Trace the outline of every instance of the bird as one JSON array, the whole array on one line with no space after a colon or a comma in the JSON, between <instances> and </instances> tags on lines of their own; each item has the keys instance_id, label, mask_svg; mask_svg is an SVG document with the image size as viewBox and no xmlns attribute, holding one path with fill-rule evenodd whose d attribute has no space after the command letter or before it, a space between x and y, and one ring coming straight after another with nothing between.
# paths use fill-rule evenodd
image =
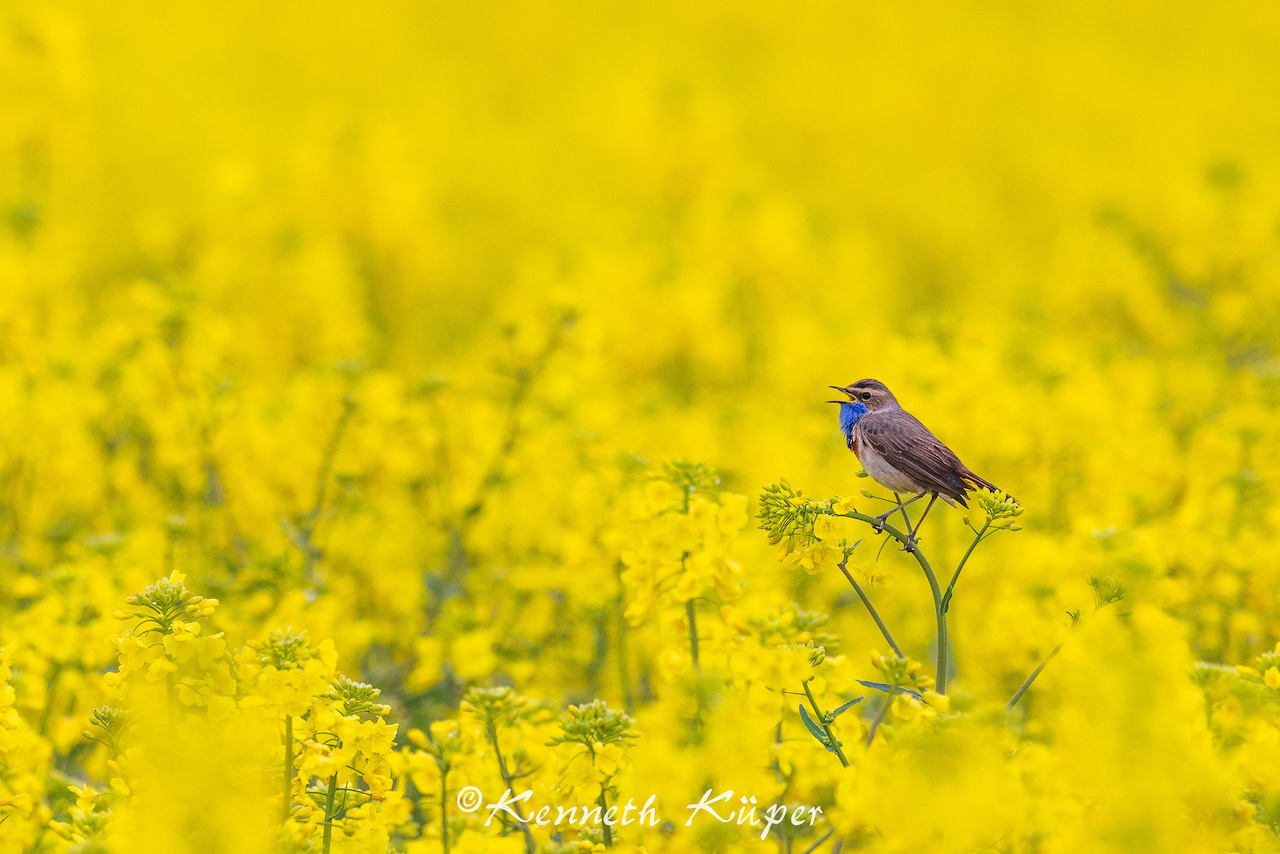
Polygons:
<instances>
[{"instance_id":1,"label":"bird","mask_svg":"<svg viewBox=\"0 0 1280 854\"><path fill-rule=\"evenodd\" d=\"M889 516L901 509L910 529L903 550L916 548L916 534L939 496L951 506L968 507L966 495L979 487L998 493L1000 489L971 470L921 422L901 407L897 399L883 382L869 378L844 386L828 386L846 395L847 399L826 402L840 404L839 421L847 446L874 480L894 493L898 505L877 517L877 530L882 531ZM913 528L904 508L927 495L931 496L923 514ZM898 493L914 493L914 497L904 502Z\"/></svg>"}]
</instances>

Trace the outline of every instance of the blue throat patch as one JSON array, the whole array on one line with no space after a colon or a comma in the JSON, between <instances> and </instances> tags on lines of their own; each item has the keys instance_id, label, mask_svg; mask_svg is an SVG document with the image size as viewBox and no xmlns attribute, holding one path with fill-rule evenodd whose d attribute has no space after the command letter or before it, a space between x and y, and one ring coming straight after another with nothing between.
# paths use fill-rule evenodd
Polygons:
<instances>
[{"instance_id":1,"label":"blue throat patch","mask_svg":"<svg viewBox=\"0 0 1280 854\"><path fill-rule=\"evenodd\" d=\"M846 439L846 445L852 445L852 431L857 423L868 411L865 405L860 402L852 401L842 403L839 413L840 427Z\"/></svg>"}]
</instances>

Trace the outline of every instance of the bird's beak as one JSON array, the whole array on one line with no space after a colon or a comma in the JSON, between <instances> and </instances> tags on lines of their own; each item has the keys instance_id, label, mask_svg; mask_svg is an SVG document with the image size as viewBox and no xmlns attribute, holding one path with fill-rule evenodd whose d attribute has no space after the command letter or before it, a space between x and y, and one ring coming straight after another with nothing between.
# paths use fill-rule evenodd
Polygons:
<instances>
[{"instance_id":1,"label":"bird's beak","mask_svg":"<svg viewBox=\"0 0 1280 854\"><path fill-rule=\"evenodd\" d=\"M843 387L833 386L828 387L843 393L851 398L853 396ZM829 400L828 403L833 403L842 404L848 402L847 400Z\"/></svg>"},{"instance_id":2,"label":"bird's beak","mask_svg":"<svg viewBox=\"0 0 1280 854\"><path fill-rule=\"evenodd\" d=\"M825 402L829 403L842 404L849 402L847 401L834 400L830 400Z\"/></svg>"}]
</instances>

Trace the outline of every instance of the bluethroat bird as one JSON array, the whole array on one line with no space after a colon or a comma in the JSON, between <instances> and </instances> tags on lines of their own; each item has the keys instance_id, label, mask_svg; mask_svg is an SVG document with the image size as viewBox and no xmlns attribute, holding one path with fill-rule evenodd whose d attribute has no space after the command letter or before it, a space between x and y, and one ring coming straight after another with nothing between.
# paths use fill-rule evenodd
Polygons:
<instances>
[{"instance_id":1,"label":"bluethroat bird","mask_svg":"<svg viewBox=\"0 0 1280 854\"><path fill-rule=\"evenodd\" d=\"M890 390L877 379L862 379L845 387L829 386L846 395L848 400L827 401L840 404L839 422L848 447L873 479L893 492L898 505L876 518L881 532L888 517L901 510L909 528L906 551L915 547L915 535L938 497L955 507L957 503L967 508L966 493L980 487L998 493L998 488L973 472L917 419L902 408ZM913 529L904 508L928 494L932 497ZM904 502L898 493L914 493L914 497Z\"/></svg>"}]
</instances>

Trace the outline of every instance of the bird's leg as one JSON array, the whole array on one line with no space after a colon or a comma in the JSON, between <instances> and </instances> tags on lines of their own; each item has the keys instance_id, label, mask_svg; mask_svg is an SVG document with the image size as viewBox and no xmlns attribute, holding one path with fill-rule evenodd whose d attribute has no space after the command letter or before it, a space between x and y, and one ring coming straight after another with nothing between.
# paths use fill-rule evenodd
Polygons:
<instances>
[{"instance_id":1,"label":"bird's leg","mask_svg":"<svg viewBox=\"0 0 1280 854\"><path fill-rule=\"evenodd\" d=\"M905 502L903 502L897 492L893 492L894 498L898 502L896 506L888 511L875 517L877 521L874 527L876 533L882 533L888 517L897 511L902 510L904 516L907 520L907 528L910 528L910 521L906 514L905 507L918 500L925 494L922 492Z\"/></svg>"},{"instance_id":2,"label":"bird's leg","mask_svg":"<svg viewBox=\"0 0 1280 854\"><path fill-rule=\"evenodd\" d=\"M916 540L915 536L928 513L938 498L938 493L934 492L932 495L928 505L913 529L911 529L908 535L907 542L902 549L905 551L913 550L916 546Z\"/></svg>"},{"instance_id":3,"label":"bird's leg","mask_svg":"<svg viewBox=\"0 0 1280 854\"><path fill-rule=\"evenodd\" d=\"M900 509L904 520L906 529L911 529L911 520L905 508L907 505L902 503L901 499L895 491L895 499L898 500ZM911 500L913 501L918 500L924 493L920 492Z\"/></svg>"}]
</instances>

